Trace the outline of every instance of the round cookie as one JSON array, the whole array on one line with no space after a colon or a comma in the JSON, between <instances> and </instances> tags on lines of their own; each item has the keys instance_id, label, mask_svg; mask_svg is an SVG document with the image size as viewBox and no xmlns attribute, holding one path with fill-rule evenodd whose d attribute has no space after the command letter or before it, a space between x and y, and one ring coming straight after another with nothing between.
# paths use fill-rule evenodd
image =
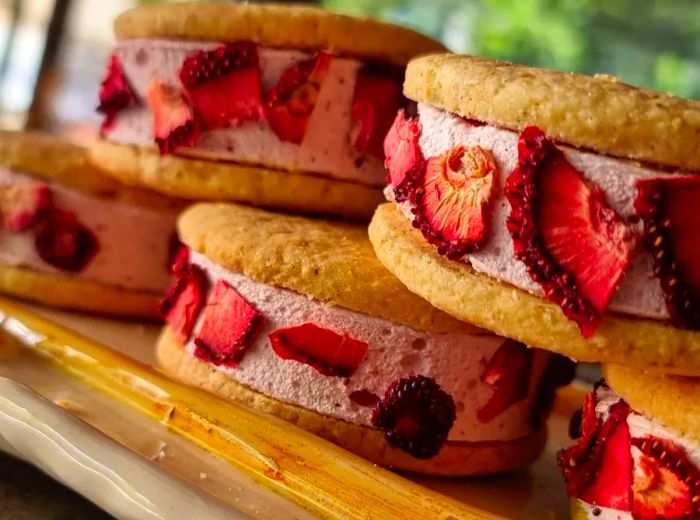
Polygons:
<instances>
[{"instance_id":1,"label":"round cookie","mask_svg":"<svg viewBox=\"0 0 700 520\"><path fill-rule=\"evenodd\" d=\"M203 388L224 398L234 400L256 409L276 416L314 433L379 465L403 471L440 476L464 476L500 473L528 465L540 455L546 441L546 430L542 429L523 438L505 442L461 442L447 441L437 456L427 460L419 460L392 446L387 442L381 430L354 424L337 419L266 396L232 380L225 375L202 363L187 353L177 342L173 341L170 331L166 326L157 343L157 356L160 366L186 384Z\"/></svg>"},{"instance_id":2,"label":"round cookie","mask_svg":"<svg viewBox=\"0 0 700 520\"><path fill-rule=\"evenodd\" d=\"M449 260L439 255L393 204L384 204L378 208L369 227L369 236L379 260L412 291L442 310L457 318L535 347L544 348L582 361L616 363L625 363L634 367L654 367L677 374L700 375L700 333L676 328L658 321L606 315L595 335L588 339L582 337L576 324L567 319L557 305L529 293L476 272L466 264Z\"/></svg>"},{"instance_id":3,"label":"round cookie","mask_svg":"<svg viewBox=\"0 0 700 520\"><path fill-rule=\"evenodd\" d=\"M407 97L465 117L517 131L531 125L539 126L549 137L563 143L617 157L652 163L675 170L700 170L700 155L696 146L700 135L700 102L678 98L670 95L632 87L609 76L589 76L528 67L476 57L445 54L426 56L414 60L408 65L404 90Z\"/></svg>"},{"instance_id":4,"label":"round cookie","mask_svg":"<svg viewBox=\"0 0 700 520\"><path fill-rule=\"evenodd\" d=\"M125 215L135 218L144 211L151 215L170 215L173 229L161 237L165 253L174 231L175 214L187 205L184 201L141 189L125 186L107 175L89 160L85 149L57 137L41 133L0 131L0 168L10 173L9 181L13 181L12 174L27 177L39 182L46 181L53 191L52 199L56 198L55 190L60 190L61 204L73 203L79 199L94 209L98 205L109 204L122 206ZM0 291L31 301L64 308L115 316L157 318L161 289L148 290L121 286L121 280L115 280L114 284L83 277L69 270L63 271L54 267L45 270L37 269L11 259L9 263L0 260ZM30 229L16 232L28 235L27 244L35 242ZM166 273L167 259L164 253L162 271ZM29 263L39 261L33 253L28 259ZM70 207L60 206L60 212L71 211ZM16 242L6 235L13 247ZM9 232L0 226L0 232Z\"/></svg>"},{"instance_id":5,"label":"round cookie","mask_svg":"<svg viewBox=\"0 0 700 520\"><path fill-rule=\"evenodd\" d=\"M636 410L696 442L700 443L700 384L697 379L659 373L653 370L647 371L636 370L622 365L608 364L603 366L604 377L611 388Z\"/></svg>"},{"instance_id":6,"label":"round cookie","mask_svg":"<svg viewBox=\"0 0 700 520\"><path fill-rule=\"evenodd\" d=\"M279 4L228 4L205 2L189 2L164 6L155 4L143 5L121 14L115 21L115 33L118 38L179 38L197 40L214 40L229 41L234 34L237 39L252 41L273 47L308 49L326 48L340 54L367 57L403 66L413 57L423 53L445 51L444 47L437 41L411 30L398 26L370 19L350 17L310 6L291 6Z\"/></svg>"},{"instance_id":7,"label":"round cookie","mask_svg":"<svg viewBox=\"0 0 700 520\"><path fill-rule=\"evenodd\" d=\"M230 200L247 202L256 205L282 208L293 211L328 214L340 214L359 219L367 219L383 198L380 191L372 187L295 172L284 172L261 167L202 160L192 160L175 156L161 156L157 151L99 140L92 145L90 152L94 163L104 168L123 182L137 186L142 185L168 195L195 200Z\"/></svg>"},{"instance_id":8,"label":"round cookie","mask_svg":"<svg viewBox=\"0 0 700 520\"><path fill-rule=\"evenodd\" d=\"M76 311L83 311L117 317L144 317L157 318L160 299L158 294L130 290L86 280L80 280L49 275L30 270L0 264L0 292L12 295L26 300Z\"/></svg>"}]
</instances>

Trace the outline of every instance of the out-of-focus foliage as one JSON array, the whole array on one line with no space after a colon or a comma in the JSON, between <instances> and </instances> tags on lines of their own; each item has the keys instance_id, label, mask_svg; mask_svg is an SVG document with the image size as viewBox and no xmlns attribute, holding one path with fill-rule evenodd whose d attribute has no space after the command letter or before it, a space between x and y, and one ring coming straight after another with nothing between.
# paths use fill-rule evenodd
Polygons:
<instances>
[{"instance_id":1,"label":"out-of-focus foliage","mask_svg":"<svg viewBox=\"0 0 700 520\"><path fill-rule=\"evenodd\" d=\"M614 74L629 83L688 97L700 98L700 0L320 0L326 7L343 12L385 19L415 27L444 41L452 50L570 71Z\"/></svg>"}]
</instances>

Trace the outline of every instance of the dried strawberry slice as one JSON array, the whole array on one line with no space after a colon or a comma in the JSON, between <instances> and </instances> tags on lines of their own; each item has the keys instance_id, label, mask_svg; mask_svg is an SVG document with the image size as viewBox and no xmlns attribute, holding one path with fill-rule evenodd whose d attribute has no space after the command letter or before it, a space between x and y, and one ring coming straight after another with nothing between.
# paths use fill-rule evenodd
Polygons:
<instances>
[{"instance_id":1,"label":"dried strawberry slice","mask_svg":"<svg viewBox=\"0 0 700 520\"><path fill-rule=\"evenodd\" d=\"M427 459L437 455L447 438L456 418L456 410L453 398L447 393L431 378L421 375L398 379L390 385L381 401L374 408L372 416L372 424L376 427L384 430L387 442L419 459Z\"/></svg>"},{"instance_id":2,"label":"dried strawberry slice","mask_svg":"<svg viewBox=\"0 0 700 520\"><path fill-rule=\"evenodd\" d=\"M175 281L167 291L161 303L160 310L161 314L169 325L176 341L183 345L188 342L198 316L204 304L209 284L206 274L202 269L195 265L189 264L178 272Z\"/></svg>"},{"instance_id":3,"label":"dried strawberry slice","mask_svg":"<svg viewBox=\"0 0 700 520\"><path fill-rule=\"evenodd\" d=\"M104 114L105 118L101 126L101 134L103 137L112 126L118 112L131 105L137 105L137 98L128 83L123 72L120 59L116 54L112 54L103 80L99 92L99 104L96 111Z\"/></svg>"},{"instance_id":4,"label":"dried strawberry slice","mask_svg":"<svg viewBox=\"0 0 700 520\"><path fill-rule=\"evenodd\" d=\"M514 404L527 398L529 391L529 384L532 367L533 352L523 344L509 339L504 341L492 357L481 376L481 381L491 388L493 392L487 403L477 410L477 419L483 423L488 423Z\"/></svg>"},{"instance_id":5,"label":"dried strawberry slice","mask_svg":"<svg viewBox=\"0 0 700 520\"><path fill-rule=\"evenodd\" d=\"M242 358L253 337L255 331L261 321L262 315L249 303L228 283L224 280L219 280L214 287L202 315L202 324L198 335L195 339L195 356L204 361L211 362L216 365L224 364L234 368Z\"/></svg>"},{"instance_id":6,"label":"dried strawberry slice","mask_svg":"<svg viewBox=\"0 0 700 520\"><path fill-rule=\"evenodd\" d=\"M688 458L684 449L670 441L650 436L632 439L632 444L643 453L638 459L632 487L633 495L632 513L635 519L650 520L661 518L700 518L700 472Z\"/></svg>"},{"instance_id":7,"label":"dried strawberry slice","mask_svg":"<svg viewBox=\"0 0 700 520\"><path fill-rule=\"evenodd\" d=\"M629 263L634 250L634 238L624 222L607 203L601 190L589 184L583 176L568 163L563 155L538 127L528 127L521 133L518 145L519 157L517 166L506 181L505 195L511 206L507 227L513 240L515 256L525 264L532 280L540 284L548 299L560 305L565 315L577 323L584 337L592 337L600 322L601 318Z\"/></svg>"},{"instance_id":8,"label":"dried strawberry slice","mask_svg":"<svg viewBox=\"0 0 700 520\"><path fill-rule=\"evenodd\" d=\"M41 212L50 208L53 200L51 190L48 185L44 184L33 183L20 185L0 186L0 223L3 228L9 231L18 232L24 231L31 227Z\"/></svg>"},{"instance_id":9,"label":"dried strawberry slice","mask_svg":"<svg viewBox=\"0 0 700 520\"><path fill-rule=\"evenodd\" d=\"M416 118L408 118L404 110L400 110L387 134L384 142L385 164L388 173L386 182L392 186L394 193L394 197L397 202L402 202L409 199L414 194L417 181L422 181L424 175L425 163L419 144L419 140L421 132L420 124Z\"/></svg>"},{"instance_id":10,"label":"dried strawberry slice","mask_svg":"<svg viewBox=\"0 0 700 520\"><path fill-rule=\"evenodd\" d=\"M92 232L78 221L74 214L56 209L49 209L41 212L33 227L35 248L42 260L55 267L65 271L78 272L84 269L96 253L98 249L98 241Z\"/></svg>"},{"instance_id":11,"label":"dried strawberry slice","mask_svg":"<svg viewBox=\"0 0 700 520\"><path fill-rule=\"evenodd\" d=\"M466 254L477 250L485 237L486 233L486 208L493 195L497 167L492 153L478 146L467 147L459 146L450 149L442 155L428 159L422 181L417 183L413 226L419 229L428 242L436 246L438 253L452 259L458 260Z\"/></svg>"},{"instance_id":12,"label":"dried strawberry slice","mask_svg":"<svg viewBox=\"0 0 700 520\"><path fill-rule=\"evenodd\" d=\"M404 101L402 94L402 79L396 71L382 67L367 64L357 72L351 115L354 127L351 133L351 137L354 147L361 151L365 151L379 158L384 158L383 142L399 108L403 105Z\"/></svg>"},{"instance_id":13,"label":"dried strawberry slice","mask_svg":"<svg viewBox=\"0 0 700 520\"><path fill-rule=\"evenodd\" d=\"M176 275L183 270L189 265L189 250L179 239L176 233L172 233L168 246L168 262L167 266L168 270L172 275Z\"/></svg>"},{"instance_id":14,"label":"dried strawberry slice","mask_svg":"<svg viewBox=\"0 0 700 520\"><path fill-rule=\"evenodd\" d=\"M257 45L253 42L239 41L221 46L212 50L198 51L186 57L180 70L179 77L191 101L198 118L206 131L238 124L251 120L257 121L262 119L263 115L261 75Z\"/></svg>"},{"instance_id":15,"label":"dried strawberry slice","mask_svg":"<svg viewBox=\"0 0 700 520\"><path fill-rule=\"evenodd\" d=\"M271 129L281 140L300 144L305 135L309 120L314 109L323 82L326 76L333 58L332 54L322 51L313 59L303 61L284 71L277 83L265 96L266 118Z\"/></svg>"},{"instance_id":16,"label":"dried strawberry slice","mask_svg":"<svg viewBox=\"0 0 700 520\"><path fill-rule=\"evenodd\" d=\"M617 486L610 484L608 494L603 493L600 497L594 497L593 493L598 489L598 485L594 483L600 472L605 456L613 456L609 463L615 468L625 467L624 454L619 448L625 438L629 439L629 433L626 421L630 411L629 406L623 401L618 401L610 407L607 420L603 423L597 417L595 412L596 398L594 392L587 395L584 403L582 425L582 435L577 444L559 452L557 456L558 464L566 482L567 489L569 496L579 498L585 495L595 503L599 500L603 502L607 500L624 500L624 485ZM610 440L615 435L613 446L614 450L608 454L606 446ZM624 483L626 476L621 474L617 477ZM590 486L594 486L593 491L587 491ZM626 449L629 455L629 440ZM629 490L629 481L627 481L627 490ZM631 477L631 462L630 464L630 479Z\"/></svg>"},{"instance_id":17,"label":"dried strawberry slice","mask_svg":"<svg viewBox=\"0 0 700 520\"><path fill-rule=\"evenodd\" d=\"M154 139L161 153L166 154L173 153L178 147L192 147L200 136L200 126L182 93L173 87L159 82L153 82L149 85L148 96L148 104L153 114L153 131Z\"/></svg>"},{"instance_id":18,"label":"dried strawberry slice","mask_svg":"<svg viewBox=\"0 0 700 520\"><path fill-rule=\"evenodd\" d=\"M700 176L665 179L655 179L637 182L638 193L635 203L637 212L644 222L644 244L653 257L654 265L654 274L659 280L664 293L668 310L674 324L679 327L700 330L700 241L693 239L700 236L700 216L697 210L700 205Z\"/></svg>"},{"instance_id":19,"label":"dried strawberry slice","mask_svg":"<svg viewBox=\"0 0 700 520\"><path fill-rule=\"evenodd\" d=\"M346 334L339 334L329 329L318 326L312 323L306 323L302 325L278 329L272 332L269 336L273 350L282 359L296 361L310 365L319 372L327 376L337 376L348 377L353 374L356 369L366 356L369 347L367 343L353 338Z\"/></svg>"}]
</instances>

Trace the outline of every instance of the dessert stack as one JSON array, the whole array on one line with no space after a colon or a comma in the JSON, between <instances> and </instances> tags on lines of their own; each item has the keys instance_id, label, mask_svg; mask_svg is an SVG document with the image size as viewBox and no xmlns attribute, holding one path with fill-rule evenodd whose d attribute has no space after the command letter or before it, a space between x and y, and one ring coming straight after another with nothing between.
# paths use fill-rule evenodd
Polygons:
<instances>
[{"instance_id":1,"label":"dessert stack","mask_svg":"<svg viewBox=\"0 0 700 520\"><path fill-rule=\"evenodd\" d=\"M383 142L399 110L408 106L402 94L403 70L410 57L443 49L439 43L407 29L300 6L197 3L141 6L120 16L115 24L118 41L101 88L102 138L91 148L92 159L121 181L192 200L211 201L188 208L178 219L181 247L171 268L177 278L163 300L162 311L167 323L157 347L160 365L181 380L284 418L387 467L438 475L471 475L507 471L527 465L541 453L546 436L544 425L556 387L570 381L573 365L564 358L488 332L452 318L409 291L378 262L363 225L318 220L234 205L233 201L285 212L369 219L381 197L385 178Z\"/></svg>"},{"instance_id":2,"label":"dessert stack","mask_svg":"<svg viewBox=\"0 0 700 520\"><path fill-rule=\"evenodd\" d=\"M700 103L631 87L607 76L592 77L525 67L468 56L434 55L416 59L408 65L404 93L419 104L416 116L400 112L384 143L389 174L385 192L390 202L377 209L368 231L380 261L412 291L453 316L511 338L580 360L604 362L605 377L586 398L581 412L573 416L571 430L578 443L557 456L577 518L698 518L700 514L700 460L698 398L700 390L700 217L695 207L700 203Z\"/></svg>"}]
</instances>

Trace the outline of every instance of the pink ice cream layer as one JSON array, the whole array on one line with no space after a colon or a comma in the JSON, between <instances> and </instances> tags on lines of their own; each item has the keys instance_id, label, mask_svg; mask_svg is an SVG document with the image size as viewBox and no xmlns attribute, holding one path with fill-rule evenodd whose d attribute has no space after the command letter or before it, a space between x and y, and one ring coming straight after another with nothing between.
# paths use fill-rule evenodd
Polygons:
<instances>
[{"instance_id":1,"label":"pink ice cream layer","mask_svg":"<svg viewBox=\"0 0 700 520\"><path fill-rule=\"evenodd\" d=\"M479 422L476 413L491 397L493 390L480 380L487 363L505 339L486 333L474 334L472 328L465 328L465 332L441 334L423 332L380 318L329 305L302 294L257 282L214 263L201 254L190 252L190 261L204 270L212 286L219 280L224 280L263 315L262 324L238 365L234 368L211 365L237 382L275 399L358 425L371 426L372 406L362 406L351 398L354 392L367 391L381 398L392 382L400 378L418 374L433 378L454 399L456 406L456 420L447 438L454 441L502 441L516 439L532 433L532 420L536 394L544 371L551 355L538 349L534 353L528 396L505 410L488 423ZM268 335L278 328L300 325L309 322L368 343L369 349L366 358L349 378L324 375L305 363L280 358L272 349ZM194 356L194 341L201 327L201 314L186 349Z\"/></svg>"},{"instance_id":2,"label":"pink ice cream layer","mask_svg":"<svg viewBox=\"0 0 700 520\"><path fill-rule=\"evenodd\" d=\"M382 159L355 149L352 142L353 125L351 111L357 74L363 63L357 60L343 57L334 57L322 85L303 140L300 144L282 141L265 123L246 122L239 126L204 132L194 147L186 149L188 156L256 165L293 172L305 172L366 185L382 187L385 176ZM152 115L145 101L149 84L153 81L164 82L182 90L178 74L181 66L187 55L197 51L214 49L224 44L217 42L192 42L172 40L136 39L117 42L116 53L121 60L126 79L140 101L139 105L121 111L107 136L108 140L118 143L154 147ZM290 49L258 48L264 92L274 86L284 71L300 62L314 57L313 53Z\"/></svg>"},{"instance_id":3,"label":"pink ice cream layer","mask_svg":"<svg viewBox=\"0 0 700 520\"><path fill-rule=\"evenodd\" d=\"M127 289L160 293L168 286L170 277L168 269L170 241L175 232L176 212L129 205L117 200L99 197L68 188L56 183L43 181L24 173L0 167L0 186L8 186L40 183L48 186L52 193L54 207L74 214L80 223L92 232L98 243L98 250L83 270L76 273L63 271L45 262L36 251L32 230L13 232L0 228L0 263L9 266L26 268L47 274L91 281Z\"/></svg>"},{"instance_id":4,"label":"pink ice cream layer","mask_svg":"<svg viewBox=\"0 0 700 520\"><path fill-rule=\"evenodd\" d=\"M490 125L475 126L460 117L424 104L418 104L421 129L420 148L425 158L441 155L452 147L478 145L493 152L498 168L496 193L487 218L487 236L479 251L465 256L463 260L478 271L539 296L545 295L540 286L529 277L525 264L515 258L512 239L506 227L506 221L511 209L504 195L505 181L517 164L518 153L517 149L518 133ZM567 159L585 178L604 192L607 202L639 236L642 231L642 225L634 209L637 180L661 177L668 178L668 174L637 163L557 145ZM640 247L624 275L609 305L608 310L651 319L668 319L669 315L659 281L653 276L652 256ZM410 203L404 202L399 205L408 219L413 220ZM385 193L393 201L393 191L388 187Z\"/></svg>"},{"instance_id":5,"label":"pink ice cream layer","mask_svg":"<svg viewBox=\"0 0 700 520\"><path fill-rule=\"evenodd\" d=\"M694 441L672 429L661 424L636 411L631 410L627 418L631 439L642 439L650 436L669 441L684 450L689 462L693 464L696 468L700 468L700 445ZM597 519L610 520L614 519L627 520L633 520L632 513L609 508L603 508L578 500L591 519ZM598 389L597 394L596 415L603 423L608 418L611 407L622 399L611 389L603 387ZM639 466L639 459L642 453L636 446L630 447L634 467L632 472L643 471Z\"/></svg>"}]
</instances>

